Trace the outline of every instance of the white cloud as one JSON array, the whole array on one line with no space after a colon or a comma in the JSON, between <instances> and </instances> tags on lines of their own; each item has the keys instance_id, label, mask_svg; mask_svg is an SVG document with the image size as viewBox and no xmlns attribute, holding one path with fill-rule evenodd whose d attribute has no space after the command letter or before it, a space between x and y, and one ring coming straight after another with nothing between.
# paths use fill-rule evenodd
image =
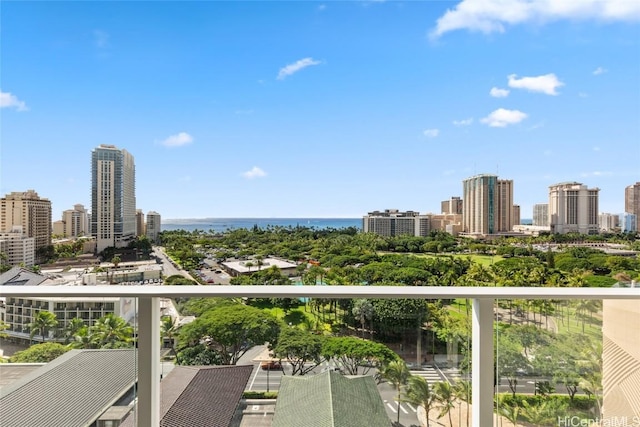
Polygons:
<instances>
[{"instance_id":1,"label":"white cloud","mask_svg":"<svg viewBox=\"0 0 640 427\"><path fill-rule=\"evenodd\" d=\"M310 57L307 57L299 60L280 69L277 78L280 80L284 79L289 76L307 67L320 64L321 62L314 59Z\"/></svg>"},{"instance_id":2,"label":"white cloud","mask_svg":"<svg viewBox=\"0 0 640 427\"><path fill-rule=\"evenodd\" d=\"M193 137L185 132L181 132L177 134L170 136L161 142L162 145L169 147L177 147L186 145L193 142Z\"/></svg>"},{"instance_id":3,"label":"white cloud","mask_svg":"<svg viewBox=\"0 0 640 427\"><path fill-rule=\"evenodd\" d=\"M430 37L435 39L450 31L465 29L480 32L487 34L494 32L504 33L506 27L526 23L542 24L562 19L575 20L595 20L604 22L621 21L640 21L640 2L633 0L583 0L573 1L551 0L463 0L438 19L435 28L430 32Z\"/></svg>"},{"instance_id":4,"label":"white cloud","mask_svg":"<svg viewBox=\"0 0 640 427\"><path fill-rule=\"evenodd\" d=\"M518 123L525 119L528 115L518 110L509 110L501 108L492 112L486 117L481 119L481 122L486 124L491 127L505 127L509 125Z\"/></svg>"},{"instance_id":5,"label":"white cloud","mask_svg":"<svg viewBox=\"0 0 640 427\"><path fill-rule=\"evenodd\" d=\"M507 89L503 89L495 87L491 87L493 88L490 91L490 95L493 97L499 98L506 97L509 95L510 91Z\"/></svg>"},{"instance_id":6,"label":"white cloud","mask_svg":"<svg viewBox=\"0 0 640 427\"><path fill-rule=\"evenodd\" d=\"M528 128L527 127L527 131L531 131L544 127L544 122L540 122L533 125Z\"/></svg>"},{"instance_id":7,"label":"white cloud","mask_svg":"<svg viewBox=\"0 0 640 427\"><path fill-rule=\"evenodd\" d=\"M602 67L598 67L591 73L594 75L600 75L608 72L608 70Z\"/></svg>"},{"instance_id":8,"label":"white cloud","mask_svg":"<svg viewBox=\"0 0 640 427\"><path fill-rule=\"evenodd\" d=\"M98 48L107 48L109 45L109 37L110 37L108 33L102 30L97 29L93 31L94 40L95 44Z\"/></svg>"},{"instance_id":9,"label":"white cloud","mask_svg":"<svg viewBox=\"0 0 640 427\"><path fill-rule=\"evenodd\" d=\"M468 126L472 124L473 122L473 118L467 118L469 119L455 120L452 123L456 126Z\"/></svg>"},{"instance_id":10,"label":"white cloud","mask_svg":"<svg viewBox=\"0 0 640 427\"><path fill-rule=\"evenodd\" d=\"M249 179L264 177L268 174L265 171L260 168L256 166L255 165L252 169L241 174L246 178Z\"/></svg>"},{"instance_id":11,"label":"white cloud","mask_svg":"<svg viewBox=\"0 0 640 427\"><path fill-rule=\"evenodd\" d=\"M527 90L533 92L540 92L549 95L557 95L556 89L559 87L564 86L563 82L559 81L555 74L552 73L534 77L523 77L518 80L517 75L513 74L508 76L508 86L514 88Z\"/></svg>"},{"instance_id":12,"label":"white cloud","mask_svg":"<svg viewBox=\"0 0 640 427\"><path fill-rule=\"evenodd\" d=\"M0 92L0 108L16 108L17 111L28 111L28 107L27 107L25 102L20 100L14 95L10 93L6 92Z\"/></svg>"},{"instance_id":13,"label":"white cloud","mask_svg":"<svg viewBox=\"0 0 640 427\"><path fill-rule=\"evenodd\" d=\"M589 177L593 176L594 177L609 176L613 175L613 172L607 171L595 171L591 172L584 172L580 174L582 178L583 177Z\"/></svg>"},{"instance_id":14,"label":"white cloud","mask_svg":"<svg viewBox=\"0 0 640 427\"><path fill-rule=\"evenodd\" d=\"M435 129L435 128L433 129L427 129L423 131L424 136L425 136L428 138L434 138L438 136L439 134L439 129Z\"/></svg>"},{"instance_id":15,"label":"white cloud","mask_svg":"<svg viewBox=\"0 0 640 427\"><path fill-rule=\"evenodd\" d=\"M578 95L581 98L587 98L589 95L585 92L579 92Z\"/></svg>"}]
</instances>

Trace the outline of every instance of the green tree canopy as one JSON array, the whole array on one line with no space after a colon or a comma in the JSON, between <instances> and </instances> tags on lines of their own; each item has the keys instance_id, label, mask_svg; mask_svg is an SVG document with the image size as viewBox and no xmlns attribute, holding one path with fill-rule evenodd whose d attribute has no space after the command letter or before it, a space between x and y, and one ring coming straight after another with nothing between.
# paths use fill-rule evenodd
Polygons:
<instances>
[{"instance_id":1,"label":"green tree canopy","mask_svg":"<svg viewBox=\"0 0 640 427\"><path fill-rule=\"evenodd\" d=\"M208 348L217 351L223 364L230 365L235 365L240 357L252 346L264 344L265 342L276 343L280 327L279 321L273 316L257 308L240 304L229 304L220 306L203 314L194 321L180 328L179 333L179 348L202 344Z\"/></svg>"},{"instance_id":2,"label":"green tree canopy","mask_svg":"<svg viewBox=\"0 0 640 427\"><path fill-rule=\"evenodd\" d=\"M294 327L283 327L280 333L277 344L273 349L274 357L288 361L292 367L292 375L304 375L309 372L317 366L324 360L322 356L323 342L322 337Z\"/></svg>"},{"instance_id":3,"label":"green tree canopy","mask_svg":"<svg viewBox=\"0 0 640 427\"><path fill-rule=\"evenodd\" d=\"M55 359L70 350L70 348L64 345L57 343L50 342L46 343L38 344L32 346L25 350L17 352L9 358L11 363L47 363Z\"/></svg>"},{"instance_id":4,"label":"green tree canopy","mask_svg":"<svg viewBox=\"0 0 640 427\"><path fill-rule=\"evenodd\" d=\"M347 374L354 375L359 375L358 368L362 368L360 374L366 375L372 367L379 368L388 364L393 361L399 360L399 356L384 344L354 337L329 337L325 339L322 351L323 356L327 359L335 359L345 370Z\"/></svg>"}]
</instances>

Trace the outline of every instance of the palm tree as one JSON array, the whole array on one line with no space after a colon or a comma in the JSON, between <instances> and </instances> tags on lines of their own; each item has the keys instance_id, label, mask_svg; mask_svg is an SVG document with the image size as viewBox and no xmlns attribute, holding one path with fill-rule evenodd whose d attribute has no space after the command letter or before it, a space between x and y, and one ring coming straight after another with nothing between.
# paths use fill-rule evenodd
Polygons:
<instances>
[{"instance_id":1,"label":"palm tree","mask_svg":"<svg viewBox=\"0 0 640 427\"><path fill-rule=\"evenodd\" d=\"M450 427L454 427L453 426L451 415L451 409L454 407L455 397L453 388L449 382L446 381L442 382L438 382L434 384L433 392L436 396L436 400L440 408L440 412L438 418L448 415Z\"/></svg>"},{"instance_id":2,"label":"palm tree","mask_svg":"<svg viewBox=\"0 0 640 427\"><path fill-rule=\"evenodd\" d=\"M397 423L399 423L400 411L400 394L402 386L406 384L411 374L405 362L400 360L396 360L389 363L384 369L382 375L394 388L397 392Z\"/></svg>"},{"instance_id":3,"label":"palm tree","mask_svg":"<svg viewBox=\"0 0 640 427\"><path fill-rule=\"evenodd\" d=\"M64 327L65 344L69 344L69 341L74 339L81 329L85 327L84 323L82 319L77 317L71 319L67 324L65 328Z\"/></svg>"},{"instance_id":4,"label":"palm tree","mask_svg":"<svg viewBox=\"0 0 640 427\"><path fill-rule=\"evenodd\" d=\"M30 339L33 339L34 335L38 332L42 335L42 341L45 342L45 337L48 331L49 330L55 328L58 324L55 314L48 311L39 311L35 316L32 322L27 325L30 331Z\"/></svg>"},{"instance_id":5,"label":"palm tree","mask_svg":"<svg viewBox=\"0 0 640 427\"><path fill-rule=\"evenodd\" d=\"M425 411L426 424L422 427L429 427L429 413L434 407L436 395L432 393L425 378L418 376L410 376L408 380L408 387L405 393L405 401L406 401L415 405L423 408Z\"/></svg>"},{"instance_id":6,"label":"palm tree","mask_svg":"<svg viewBox=\"0 0 640 427\"><path fill-rule=\"evenodd\" d=\"M467 402L466 421L466 425L469 426L470 418L470 410L469 405L471 402L471 385L470 381L464 380L459 380L455 382L453 389L455 398L461 402ZM458 405L460 409L463 405Z\"/></svg>"},{"instance_id":7,"label":"palm tree","mask_svg":"<svg viewBox=\"0 0 640 427\"><path fill-rule=\"evenodd\" d=\"M167 315L161 318L161 336L169 341L171 345L171 350L175 355L174 341L177 329L177 319Z\"/></svg>"},{"instance_id":8,"label":"palm tree","mask_svg":"<svg viewBox=\"0 0 640 427\"><path fill-rule=\"evenodd\" d=\"M520 407L516 405L512 406L503 405L505 406L500 406L499 410L499 414L506 418L510 422L515 426L517 426L517 421L520 414Z\"/></svg>"},{"instance_id":9,"label":"palm tree","mask_svg":"<svg viewBox=\"0 0 640 427\"><path fill-rule=\"evenodd\" d=\"M70 347L80 349L92 349L97 348L97 346L89 332L89 327L84 326L78 330L73 337L73 341L69 345Z\"/></svg>"},{"instance_id":10,"label":"palm tree","mask_svg":"<svg viewBox=\"0 0 640 427\"><path fill-rule=\"evenodd\" d=\"M365 324L367 319L372 319L374 312L374 308L372 304L369 300L365 299L358 299L354 301L354 305L352 309L352 314L360 321L362 330L362 338L364 338Z\"/></svg>"},{"instance_id":11,"label":"palm tree","mask_svg":"<svg viewBox=\"0 0 640 427\"><path fill-rule=\"evenodd\" d=\"M89 329L89 335L91 335L91 340L97 344L99 348L109 348L128 347L133 338L133 327L127 323L124 319L113 314L109 313L95 322Z\"/></svg>"}]
</instances>

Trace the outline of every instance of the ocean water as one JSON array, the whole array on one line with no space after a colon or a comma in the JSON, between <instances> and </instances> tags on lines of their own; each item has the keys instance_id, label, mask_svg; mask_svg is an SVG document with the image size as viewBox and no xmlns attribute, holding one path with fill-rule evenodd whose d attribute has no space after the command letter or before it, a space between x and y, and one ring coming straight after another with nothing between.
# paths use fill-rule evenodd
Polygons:
<instances>
[{"instance_id":1,"label":"ocean water","mask_svg":"<svg viewBox=\"0 0 640 427\"><path fill-rule=\"evenodd\" d=\"M250 229L257 225L260 228L266 228L269 226L292 227L300 226L318 229L354 227L361 231L362 227L362 218L203 218L199 219L169 219L161 222L162 231L178 230L182 229L187 231L200 230L207 232L211 230L215 232L223 232L230 229L239 229L241 228Z\"/></svg>"}]
</instances>

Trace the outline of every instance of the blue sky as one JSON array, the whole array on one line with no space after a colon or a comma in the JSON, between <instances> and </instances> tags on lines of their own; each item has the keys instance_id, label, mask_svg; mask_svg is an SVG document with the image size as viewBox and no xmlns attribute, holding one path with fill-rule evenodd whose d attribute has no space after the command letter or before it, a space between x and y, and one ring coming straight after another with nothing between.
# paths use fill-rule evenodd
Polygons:
<instances>
[{"instance_id":1,"label":"blue sky","mask_svg":"<svg viewBox=\"0 0 640 427\"><path fill-rule=\"evenodd\" d=\"M624 187L640 180L640 2L633 0L570 1L466 0L459 2L436 1L222 2L2 2L0 9L1 194L32 189L52 201L54 221L78 202L90 208L90 153L98 144L114 144L135 156L137 208L157 211L165 218L240 217L359 217L372 210L391 208L438 213L441 200L461 195L463 178L488 172L514 181L514 202L521 205L523 218L530 218L533 204L548 202L548 185L572 180L600 189L600 211L618 213L624 209Z\"/></svg>"}]
</instances>

